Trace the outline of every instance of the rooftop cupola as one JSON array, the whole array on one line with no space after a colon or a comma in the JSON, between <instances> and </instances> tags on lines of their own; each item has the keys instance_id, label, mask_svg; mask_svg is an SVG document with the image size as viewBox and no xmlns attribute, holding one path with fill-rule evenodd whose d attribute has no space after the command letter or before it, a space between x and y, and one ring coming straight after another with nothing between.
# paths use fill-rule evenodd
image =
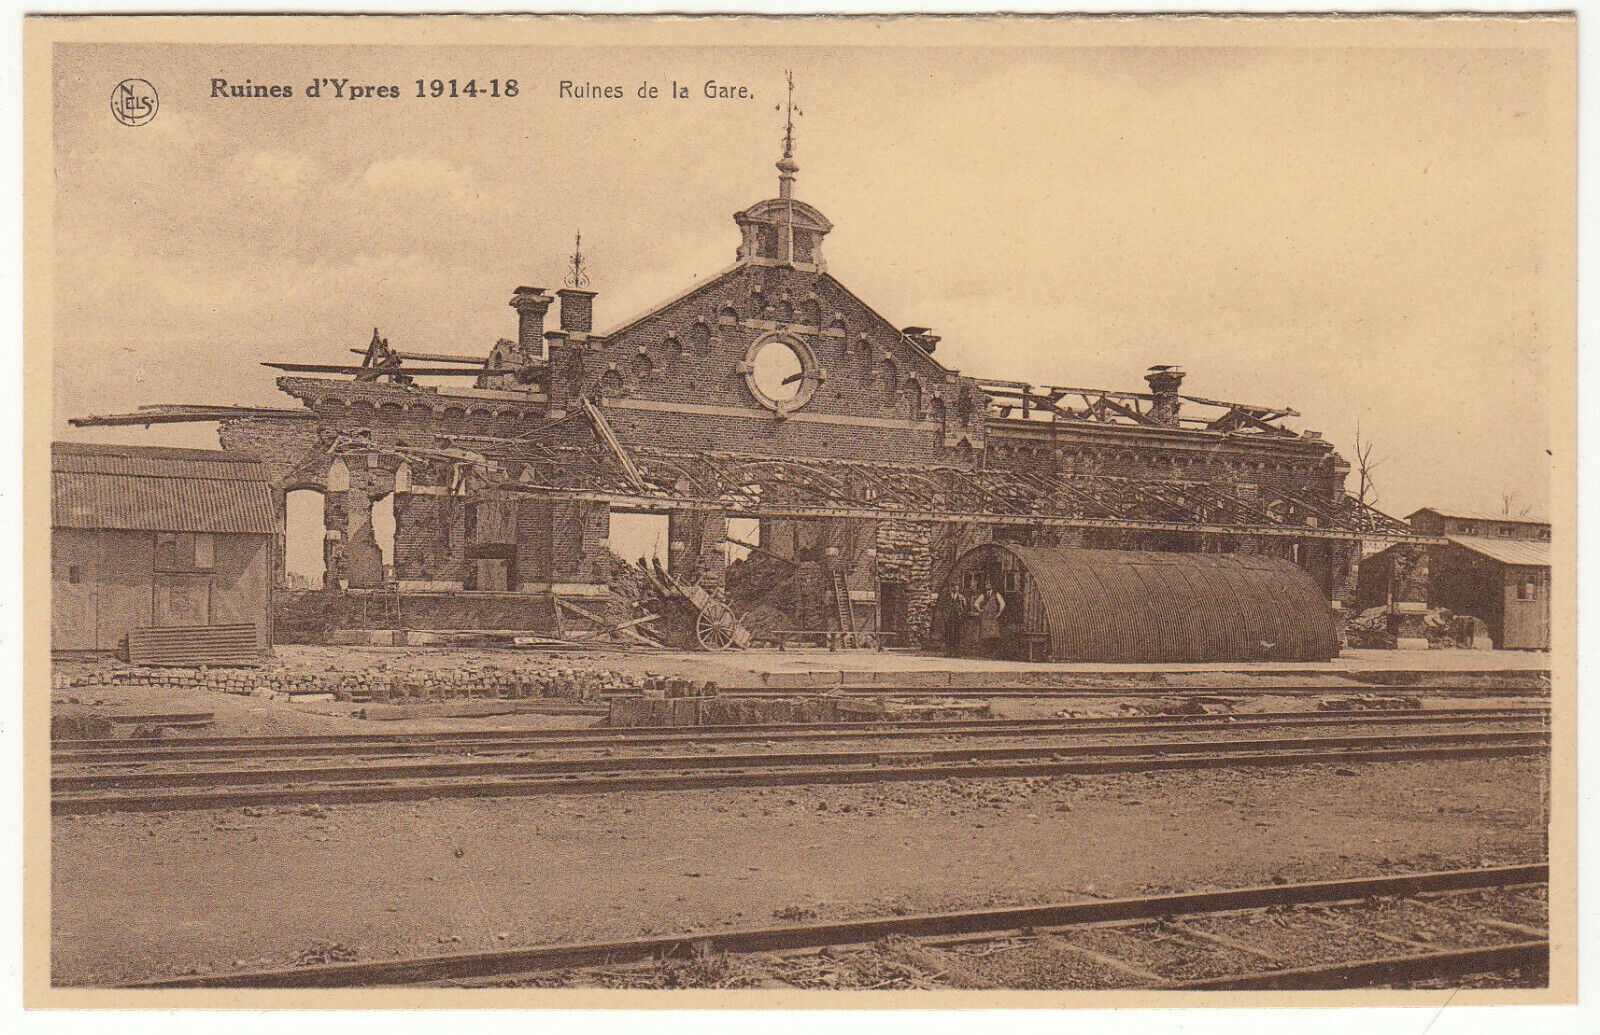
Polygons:
<instances>
[{"instance_id":1,"label":"rooftop cupola","mask_svg":"<svg viewBox=\"0 0 1600 1035\"><path fill-rule=\"evenodd\" d=\"M793 156L794 134L794 117L800 113L793 103L793 77L790 71L787 75L788 85L787 113L782 156L776 164L779 174L779 194L777 198L759 202L734 217L743 235L736 259L743 264L784 266L821 272L825 267L821 254L821 241L833 226L816 208L793 199L794 183L799 167Z\"/></svg>"}]
</instances>

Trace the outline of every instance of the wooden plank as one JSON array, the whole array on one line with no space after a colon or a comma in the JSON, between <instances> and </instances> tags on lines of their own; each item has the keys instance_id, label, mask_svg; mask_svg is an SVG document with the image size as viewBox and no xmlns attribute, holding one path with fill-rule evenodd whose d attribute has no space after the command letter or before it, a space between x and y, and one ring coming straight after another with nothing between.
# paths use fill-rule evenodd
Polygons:
<instances>
[{"instance_id":1,"label":"wooden plank","mask_svg":"<svg viewBox=\"0 0 1600 1035\"><path fill-rule=\"evenodd\" d=\"M601 410L586 396L581 401L585 412L590 418L597 432L604 443L616 457L621 465L630 483L637 489L646 489L646 483L641 473L617 436Z\"/></svg>"}]
</instances>

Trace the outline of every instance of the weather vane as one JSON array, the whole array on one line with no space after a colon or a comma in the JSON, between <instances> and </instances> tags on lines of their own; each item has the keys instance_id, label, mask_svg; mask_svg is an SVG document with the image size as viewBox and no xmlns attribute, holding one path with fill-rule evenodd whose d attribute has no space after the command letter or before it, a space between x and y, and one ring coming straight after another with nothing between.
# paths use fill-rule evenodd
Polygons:
<instances>
[{"instance_id":1,"label":"weather vane","mask_svg":"<svg viewBox=\"0 0 1600 1035\"><path fill-rule=\"evenodd\" d=\"M571 271L565 279L566 285L573 288L586 288L590 282L581 250L581 231L575 235L575 244L574 251L570 257L572 265Z\"/></svg>"},{"instance_id":2,"label":"weather vane","mask_svg":"<svg viewBox=\"0 0 1600 1035\"><path fill-rule=\"evenodd\" d=\"M792 157L793 143L794 117L798 115L803 115L803 111L796 108L793 101L794 79L792 70L786 70L787 92L787 101L785 106L775 106L775 110L786 110L786 122L783 154L785 158Z\"/></svg>"}]
</instances>

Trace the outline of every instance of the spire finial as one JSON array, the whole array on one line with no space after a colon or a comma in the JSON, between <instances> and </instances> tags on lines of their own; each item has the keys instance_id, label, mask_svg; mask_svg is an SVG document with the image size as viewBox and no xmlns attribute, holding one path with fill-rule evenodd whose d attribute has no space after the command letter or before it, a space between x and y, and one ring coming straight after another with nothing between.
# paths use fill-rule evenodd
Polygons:
<instances>
[{"instance_id":1,"label":"spire finial","mask_svg":"<svg viewBox=\"0 0 1600 1035\"><path fill-rule=\"evenodd\" d=\"M786 70L787 91L786 114L786 121L783 157L788 158L792 156L793 140L793 121L794 109L793 100L794 82L792 70Z\"/></svg>"},{"instance_id":2,"label":"spire finial","mask_svg":"<svg viewBox=\"0 0 1600 1035\"><path fill-rule=\"evenodd\" d=\"M786 70L787 92L785 133L782 159L776 164L780 174L780 198L789 199L792 194L792 185L799 167L793 160L794 118L804 113L795 107L793 99L794 81L792 70Z\"/></svg>"},{"instance_id":3,"label":"spire finial","mask_svg":"<svg viewBox=\"0 0 1600 1035\"><path fill-rule=\"evenodd\" d=\"M587 287L590 282L581 250L581 231L575 235L575 242L574 251L570 257L572 267L565 279L566 285L572 288L579 289Z\"/></svg>"}]
</instances>

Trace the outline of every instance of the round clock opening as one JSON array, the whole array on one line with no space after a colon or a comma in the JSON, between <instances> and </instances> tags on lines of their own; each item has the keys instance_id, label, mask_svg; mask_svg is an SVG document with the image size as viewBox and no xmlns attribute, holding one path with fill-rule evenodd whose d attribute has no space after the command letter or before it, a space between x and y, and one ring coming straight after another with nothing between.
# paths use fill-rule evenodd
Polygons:
<instances>
[{"instance_id":1,"label":"round clock opening","mask_svg":"<svg viewBox=\"0 0 1600 1035\"><path fill-rule=\"evenodd\" d=\"M775 340L764 343L751 362L751 375L753 387L773 403L782 404L794 401L804 388L804 363L794 348L785 342Z\"/></svg>"}]
</instances>

